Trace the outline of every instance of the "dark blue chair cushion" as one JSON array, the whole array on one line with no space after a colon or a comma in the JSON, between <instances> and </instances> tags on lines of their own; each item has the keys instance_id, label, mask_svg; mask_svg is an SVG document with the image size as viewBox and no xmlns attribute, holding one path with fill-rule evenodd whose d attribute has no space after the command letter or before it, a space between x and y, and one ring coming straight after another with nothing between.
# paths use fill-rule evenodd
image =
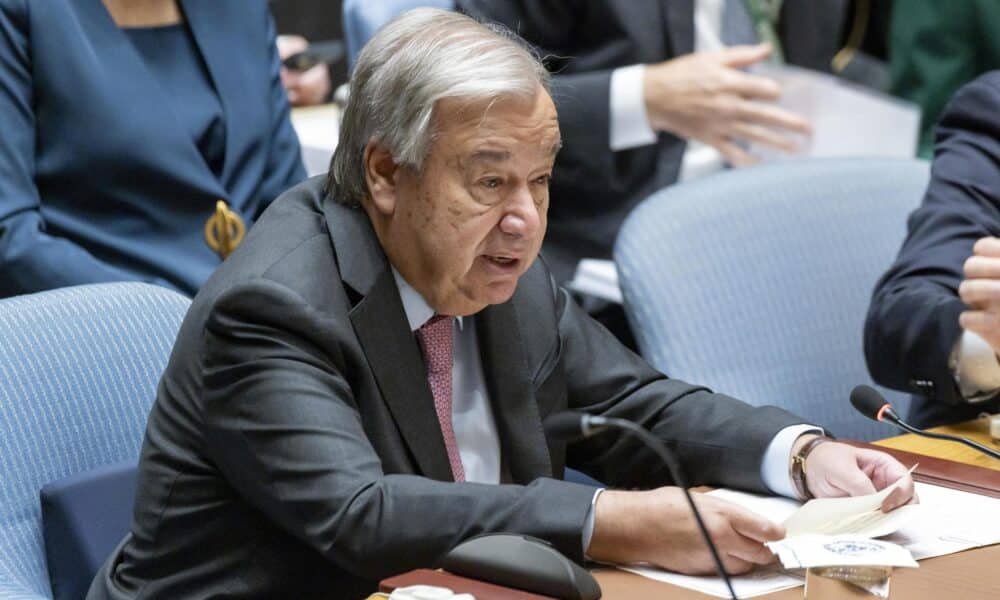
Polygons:
<instances>
[{"instance_id":1,"label":"dark blue chair cushion","mask_svg":"<svg viewBox=\"0 0 1000 600\"><path fill-rule=\"evenodd\" d=\"M109 465L47 484L41 490L42 525L49 576L54 600L77 600L84 598L95 575L105 560L130 529L136 484L137 466L133 460Z\"/></svg>"}]
</instances>

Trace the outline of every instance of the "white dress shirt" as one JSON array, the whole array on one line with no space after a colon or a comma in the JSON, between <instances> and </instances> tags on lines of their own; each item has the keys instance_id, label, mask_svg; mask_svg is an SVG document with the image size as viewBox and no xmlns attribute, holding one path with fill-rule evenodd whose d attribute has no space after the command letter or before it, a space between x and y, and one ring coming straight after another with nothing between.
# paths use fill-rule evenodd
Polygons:
<instances>
[{"instance_id":1,"label":"white dress shirt","mask_svg":"<svg viewBox=\"0 0 1000 600\"><path fill-rule=\"evenodd\" d=\"M650 125L644 104L643 81L645 65L640 64L616 69L612 72L610 86L610 147L613 152L656 143L657 135ZM694 10L694 52L717 50L726 47L721 40L722 22L725 0L696 0ZM721 154L711 146L695 140L688 140L678 177L678 181L689 181L724 169L725 163Z\"/></svg>"},{"instance_id":2,"label":"white dress shirt","mask_svg":"<svg viewBox=\"0 0 1000 600\"><path fill-rule=\"evenodd\" d=\"M481 364L474 319L457 317L453 349L454 357L452 376L453 427L467 482L496 484L500 482L500 443ZM804 433L818 431L815 427L807 425L794 425L782 429L769 444L762 462L761 473L765 485L774 493L795 498L795 488L790 478L789 467L792 446L797 438ZM393 274L411 331L416 331L435 314L424 298L393 268ZM588 549L593 529L593 508L589 514L583 532L583 549ZM591 501L593 506L602 490L598 490Z\"/></svg>"},{"instance_id":3,"label":"white dress shirt","mask_svg":"<svg viewBox=\"0 0 1000 600\"><path fill-rule=\"evenodd\" d=\"M970 403L982 402L992 398L1000 387L1000 363L994 350L982 337L971 331L965 330L954 348L955 356L954 374L963 398Z\"/></svg>"}]
</instances>

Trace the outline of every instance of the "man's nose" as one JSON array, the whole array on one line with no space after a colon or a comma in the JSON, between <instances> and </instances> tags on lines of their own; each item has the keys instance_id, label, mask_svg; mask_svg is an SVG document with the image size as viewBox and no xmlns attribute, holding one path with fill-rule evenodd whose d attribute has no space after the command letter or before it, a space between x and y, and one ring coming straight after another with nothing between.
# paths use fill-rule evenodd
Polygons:
<instances>
[{"instance_id":1,"label":"man's nose","mask_svg":"<svg viewBox=\"0 0 1000 600\"><path fill-rule=\"evenodd\" d=\"M521 184L513 193L512 197L508 201L507 208L500 222L500 230L507 235L519 237L529 237L536 233L540 225L539 205L535 201L528 184Z\"/></svg>"}]
</instances>

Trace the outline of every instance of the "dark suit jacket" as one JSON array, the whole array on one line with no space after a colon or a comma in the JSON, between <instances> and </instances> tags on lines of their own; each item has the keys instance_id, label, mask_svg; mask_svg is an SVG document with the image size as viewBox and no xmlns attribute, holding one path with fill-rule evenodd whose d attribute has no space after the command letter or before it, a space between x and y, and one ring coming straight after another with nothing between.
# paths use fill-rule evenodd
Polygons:
<instances>
[{"instance_id":1,"label":"dark suit jacket","mask_svg":"<svg viewBox=\"0 0 1000 600\"><path fill-rule=\"evenodd\" d=\"M545 254L560 282L570 279L577 262L584 257L610 258L615 237L626 215L648 195L676 181L686 141L663 132L655 144L612 153L609 147L610 77L613 69L638 63L653 64L694 51L694 0L457 0L458 7L476 17L502 23L536 46L553 76L552 94L559 110L559 121L564 143L553 174ZM788 62L826 71L839 42L845 0L785 0L780 29Z\"/></svg>"},{"instance_id":2,"label":"dark suit jacket","mask_svg":"<svg viewBox=\"0 0 1000 600\"><path fill-rule=\"evenodd\" d=\"M582 530L594 489L560 480L567 463L615 486L651 486L669 482L665 467L631 440L611 434L572 446L546 441L541 424L544 416L567 407L640 421L675 448L692 481L763 490L759 467L768 442L782 428L799 420L777 408L758 408L658 374L577 308L554 283L545 265L537 261L522 278L512 299L475 315L483 367L501 442L503 469L511 480L502 486L453 482L420 352L408 325L389 265L362 210L338 204L323 194L321 177L290 190L265 213L241 248L228 259L197 295L182 327L151 413L142 452L132 534L96 579L89 598L356 597L370 593L379 578L430 564L460 541L484 531L522 532L548 540L569 556L581 560Z\"/></svg>"},{"instance_id":3,"label":"dark suit jacket","mask_svg":"<svg viewBox=\"0 0 1000 600\"><path fill-rule=\"evenodd\" d=\"M932 178L921 206L909 217L907 237L894 264L876 286L865 326L865 351L871 376L880 384L917 394L910 415L915 424L928 426L968 419L985 410L1000 411L1000 401L972 405L963 402L948 365L949 354L962 333L957 319L965 307L958 295L965 260L971 255L974 242L983 236L1000 236L1000 71L993 71L961 89L946 109L939 124Z\"/></svg>"},{"instance_id":4,"label":"dark suit jacket","mask_svg":"<svg viewBox=\"0 0 1000 600\"><path fill-rule=\"evenodd\" d=\"M101 0L0 0L0 297L77 284L119 280L140 280L170 286L192 296L221 261L204 240L204 225L221 197L249 224L284 190L305 178L297 139L288 119L288 104L280 80L272 25L265 0L179 0L223 107L226 135L224 166L218 177L206 163L194 141L176 115L161 86L125 33L114 23Z\"/></svg>"}]
</instances>

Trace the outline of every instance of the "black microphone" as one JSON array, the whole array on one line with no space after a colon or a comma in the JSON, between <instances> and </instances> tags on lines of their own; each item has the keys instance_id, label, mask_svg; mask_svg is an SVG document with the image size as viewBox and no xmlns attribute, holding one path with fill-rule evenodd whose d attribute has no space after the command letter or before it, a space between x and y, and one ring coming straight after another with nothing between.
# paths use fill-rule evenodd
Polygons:
<instances>
[{"instance_id":1,"label":"black microphone","mask_svg":"<svg viewBox=\"0 0 1000 600\"><path fill-rule=\"evenodd\" d=\"M924 437L961 443L996 459L1000 459L1000 452L987 447L963 437L925 431L905 423L894 410L892 406L878 391L867 385L857 385L850 394L850 400L855 409L865 416L876 421L890 423L908 432Z\"/></svg>"},{"instance_id":2,"label":"black microphone","mask_svg":"<svg viewBox=\"0 0 1000 600\"><path fill-rule=\"evenodd\" d=\"M544 430L549 437L556 440L567 441L589 436L608 428L621 429L634 435L655 453L667 466L676 485L681 489L692 512L697 525L715 563L717 573L724 581L733 600L738 600L729 575L722 562L717 549L691 496L679 464L662 441L637 424L624 419L596 416L574 411L564 411L552 415L546 418L543 423Z\"/></svg>"}]
</instances>

